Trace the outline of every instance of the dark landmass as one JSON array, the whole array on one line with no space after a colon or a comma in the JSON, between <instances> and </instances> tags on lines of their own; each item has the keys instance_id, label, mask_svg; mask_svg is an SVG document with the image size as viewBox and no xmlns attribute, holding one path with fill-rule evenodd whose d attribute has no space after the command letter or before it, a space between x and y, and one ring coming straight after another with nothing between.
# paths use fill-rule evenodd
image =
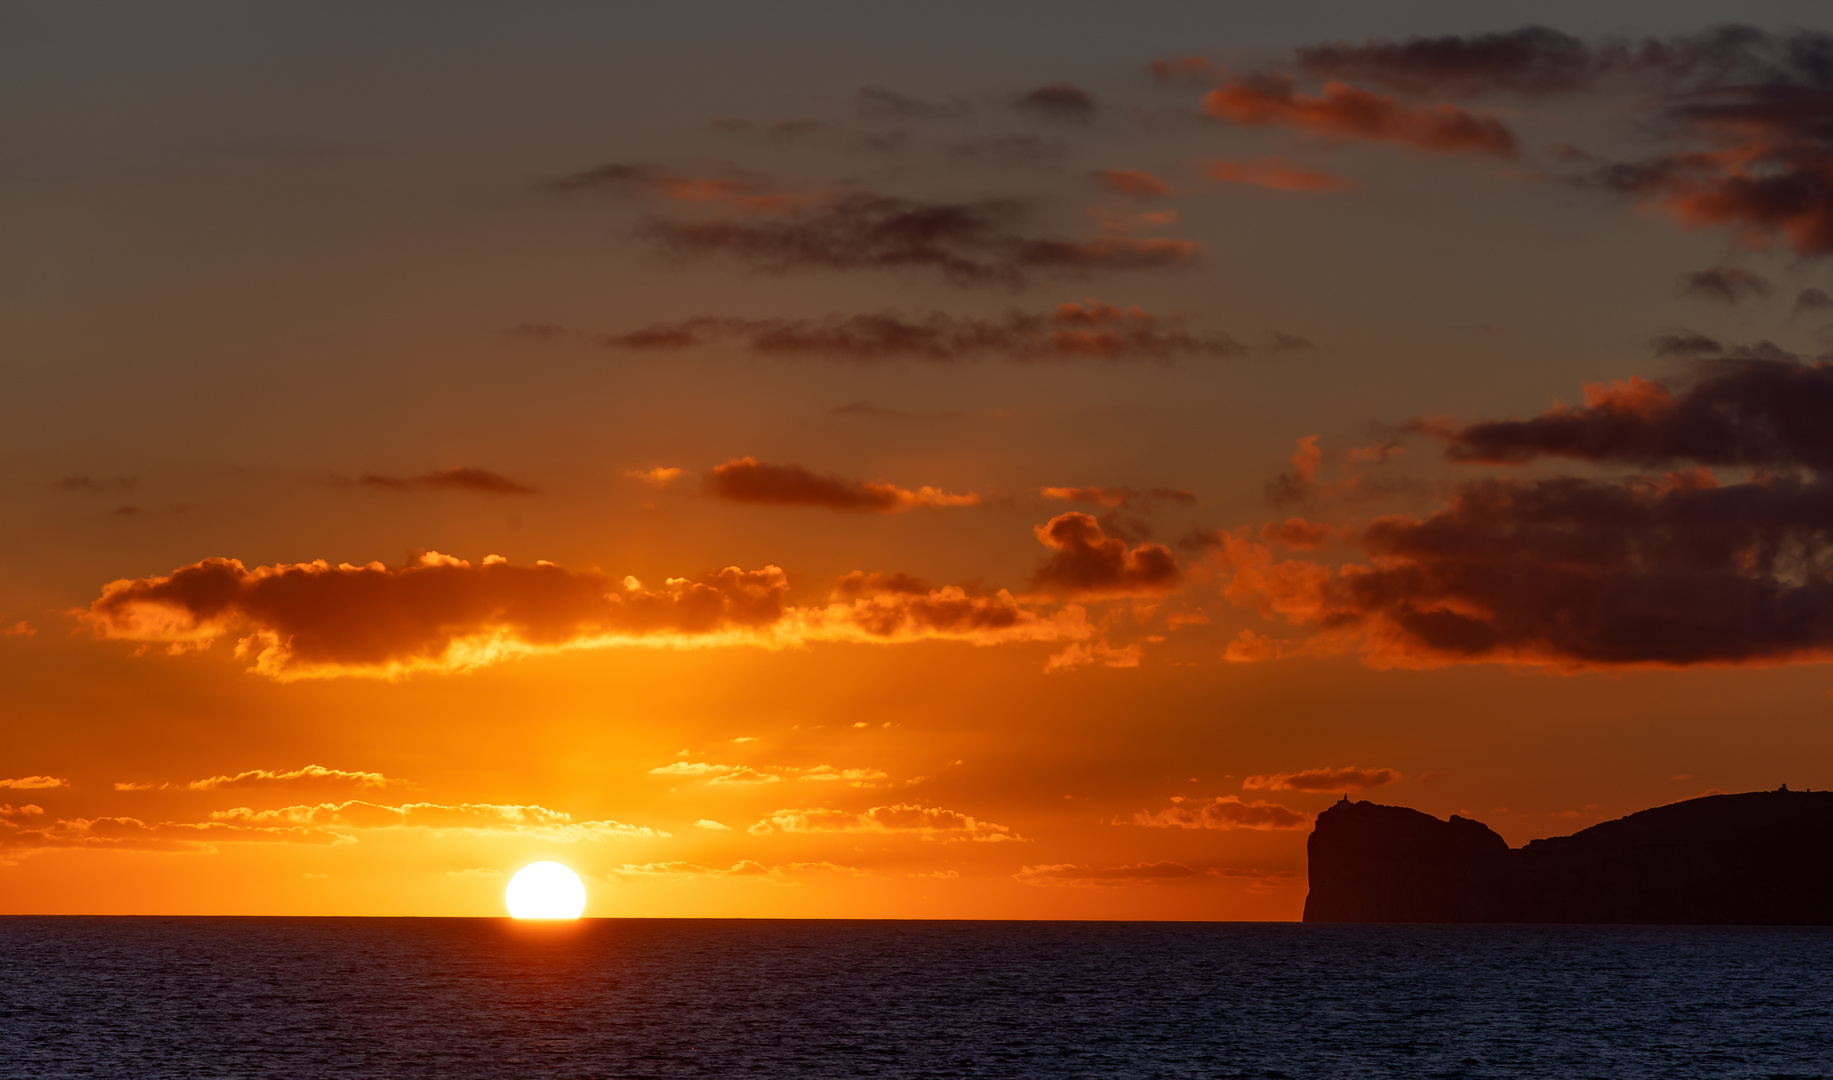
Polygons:
<instances>
[{"instance_id":1,"label":"dark landmass","mask_svg":"<svg viewBox=\"0 0 1833 1080\"><path fill-rule=\"evenodd\" d=\"M1537 840L1515 850L1483 823L1455 815L1446 821L1412 809L1344 799L1320 814L1308 843L1310 886L1304 916L1306 922L1453 922L1833 925L1833 792L1792 792L1784 790L1708 796L1643 811L1566 836Z\"/></svg>"}]
</instances>

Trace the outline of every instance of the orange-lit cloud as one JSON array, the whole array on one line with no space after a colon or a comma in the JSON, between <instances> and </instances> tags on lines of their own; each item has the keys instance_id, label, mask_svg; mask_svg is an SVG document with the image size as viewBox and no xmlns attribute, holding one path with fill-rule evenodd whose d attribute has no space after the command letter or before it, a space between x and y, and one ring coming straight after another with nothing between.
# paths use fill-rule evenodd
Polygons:
<instances>
[{"instance_id":1,"label":"orange-lit cloud","mask_svg":"<svg viewBox=\"0 0 1833 1080\"><path fill-rule=\"evenodd\" d=\"M1174 795L1171 807L1155 812L1137 812L1131 822L1146 827L1219 830L1246 829L1265 831L1299 829L1309 825L1309 818L1282 805L1258 800L1249 804L1234 796L1220 796L1205 800Z\"/></svg>"},{"instance_id":2,"label":"orange-lit cloud","mask_svg":"<svg viewBox=\"0 0 1833 1080\"><path fill-rule=\"evenodd\" d=\"M1131 169L1099 171L1096 175L1107 189L1115 193L1135 197L1154 198L1167 196L1173 193L1172 185L1145 170Z\"/></svg>"},{"instance_id":3,"label":"orange-lit cloud","mask_svg":"<svg viewBox=\"0 0 1833 1080\"><path fill-rule=\"evenodd\" d=\"M29 790L43 790L69 786L69 780L45 775L33 775L9 779L0 779L0 789Z\"/></svg>"},{"instance_id":4,"label":"orange-lit cloud","mask_svg":"<svg viewBox=\"0 0 1833 1080\"><path fill-rule=\"evenodd\" d=\"M454 490L503 495L522 495L535 493L533 488L484 469L468 467L455 467L406 478L364 473L356 482L364 486L393 491L428 490Z\"/></svg>"},{"instance_id":5,"label":"orange-lit cloud","mask_svg":"<svg viewBox=\"0 0 1833 1080\"><path fill-rule=\"evenodd\" d=\"M1205 876L1204 871L1193 869L1181 863L1162 861L1109 867L1080 866L1071 864L1026 865L1013 878L1023 884L1048 885L1119 886L1139 884L1155 884L1167 881L1187 881Z\"/></svg>"},{"instance_id":6,"label":"orange-lit cloud","mask_svg":"<svg viewBox=\"0 0 1833 1080\"><path fill-rule=\"evenodd\" d=\"M1155 500L1160 500L1184 504L1193 504L1198 500L1190 491L1172 488L1156 488L1142 492L1129 487L1113 487L1086 486L1082 487L1046 487L1038 490L1044 498L1079 504L1093 505L1109 509L1122 509Z\"/></svg>"},{"instance_id":7,"label":"orange-lit cloud","mask_svg":"<svg viewBox=\"0 0 1833 1080\"><path fill-rule=\"evenodd\" d=\"M1291 517L1282 522L1271 522L1263 526L1260 533L1262 539L1269 543L1274 543L1301 550L1309 550L1324 546L1336 533L1330 526L1308 521L1301 517Z\"/></svg>"},{"instance_id":8,"label":"orange-lit cloud","mask_svg":"<svg viewBox=\"0 0 1833 1080\"><path fill-rule=\"evenodd\" d=\"M1299 876L1292 872L1228 867L1193 868L1177 862L1159 861L1107 867L1060 864L1025 866L1012 877L1023 884L1112 887L1221 879L1243 879L1259 882L1290 880Z\"/></svg>"},{"instance_id":9,"label":"orange-lit cloud","mask_svg":"<svg viewBox=\"0 0 1833 1080\"><path fill-rule=\"evenodd\" d=\"M1282 155L1268 155L1244 161L1210 160L1203 163L1202 173L1205 178L1221 182L1254 186L1283 191L1341 191L1354 189L1356 185L1352 181L1320 172L1292 166Z\"/></svg>"},{"instance_id":10,"label":"orange-lit cloud","mask_svg":"<svg viewBox=\"0 0 1833 1080\"><path fill-rule=\"evenodd\" d=\"M668 487L675 481L685 474L685 470L675 467L656 467L646 470L625 470L623 474L647 487L660 490Z\"/></svg>"},{"instance_id":11,"label":"orange-lit cloud","mask_svg":"<svg viewBox=\"0 0 1833 1080\"><path fill-rule=\"evenodd\" d=\"M914 509L977 506L983 501L978 493L952 494L927 485L911 491L883 481L864 481L816 474L800 466L765 463L746 456L715 466L708 479L708 490L719 498L751 504L785 506L810 506L836 510L893 513Z\"/></svg>"},{"instance_id":12,"label":"orange-lit cloud","mask_svg":"<svg viewBox=\"0 0 1833 1080\"><path fill-rule=\"evenodd\" d=\"M0 850L24 851L81 848L132 850L205 851L215 842L314 843L338 843L339 835L298 825L252 825L223 821L150 823L133 817L53 818L37 805L12 806L0 803Z\"/></svg>"},{"instance_id":13,"label":"orange-lit cloud","mask_svg":"<svg viewBox=\"0 0 1833 1080\"><path fill-rule=\"evenodd\" d=\"M1225 334L1202 336L1191 333L1177 320L1092 299L1061 304L1047 312L1009 311L999 319L956 316L942 312L908 315L893 311L809 319L760 319L704 316L597 339L612 348L645 351L682 349L732 339L752 354L779 359L828 359L862 363L903 358L950 363L992 356L1020 362L1087 359L1121 361L1223 358L1244 354L1248 349Z\"/></svg>"},{"instance_id":14,"label":"orange-lit cloud","mask_svg":"<svg viewBox=\"0 0 1833 1080\"><path fill-rule=\"evenodd\" d=\"M219 775L191 782L187 785L188 789L197 791L281 788L297 789L328 787L382 788L403 783L377 772L351 771L326 768L316 765L308 765L302 768L288 771L255 769L232 775Z\"/></svg>"},{"instance_id":15,"label":"orange-lit cloud","mask_svg":"<svg viewBox=\"0 0 1833 1080\"><path fill-rule=\"evenodd\" d=\"M303 828L330 832L389 828L422 828L475 833L506 833L555 842L600 841L614 839L652 839L669 837L668 832L610 820L575 821L572 815L533 804L500 804L478 803L442 804L424 802L389 805L357 800L343 802L297 805L262 811L241 807L211 813L211 824L255 828Z\"/></svg>"},{"instance_id":16,"label":"orange-lit cloud","mask_svg":"<svg viewBox=\"0 0 1833 1080\"><path fill-rule=\"evenodd\" d=\"M1034 529L1039 540L1054 551L1033 575L1033 588L1073 597L1149 596L1169 592L1181 582L1183 574L1174 556L1164 546L1146 542L1130 549L1124 540L1106 536L1099 522L1088 514L1073 511L1059 515Z\"/></svg>"},{"instance_id":17,"label":"orange-lit cloud","mask_svg":"<svg viewBox=\"0 0 1833 1080\"><path fill-rule=\"evenodd\" d=\"M1217 87L1203 97L1203 109L1212 117L1244 126L1277 126L1295 128L1321 136L1362 139L1403 144L1430 151L1514 157L1518 151L1513 133L1495 117L1446 104L1409 105L1395 98L1333 81L1326 83L1320 96L1312 97L1297 93L1290 78L1259 74Z\"/></svg>"},{"instance_id":18,"label":"orange-lit cloud","mask_svg":"<svg viewBox=\"0 0 1833 1080\"><path fill-rule=\"evenodd\" d=\"M1256 790L1318 792L1346 792L1361 791L1398 781L1402 777L1396 770L1384 768L1364 769L1351 767L1336 769L1330 768L1310 769L1297 772L1250 776L1244 779L1242 784L1243 790Z\"/></svg>"},{"instance_id":19,"label":"orange-lit cloud","mask_svg":"<svg viewBox=\"0 0 1833 1080\"><path fill-rule=\"evenodd\" d=\"M928 839L963 840L998 842L1020 839L1012 829L951 810L917 804L902 803L873 807L860 813L822 808L777 811L751 826L748 831L756 836L776 833L891 833L916 835Z\"/></svg>"},{"instance_id":20,"label":"orange-lit cloud","mask_svg":"<svg viewBox=\"0 0 1833 1080\"><path fill-rule=\"evenodd\" d=\"M1545 457L1657 468L1657 475L1471 480L1452 488L1445 507L1425 517L1393 516L1376 519L1358 537L1371 562L1338 566L1275 558L1266 547L1226 533L1215 555L1229 599L1308 630L1302 649L1361 648L1376 665L1425 666L1478 661L1533 663L1569 669L1637 665L1751 664L1833 658L1833 587L1822 568L1833 561L1833 449L1823 434L1833 419L1833 363L1801 363L1770 346L1702 363L1688 380L1662 384L1638 379L1587 388L1585 405L1557 408L1532 419L1459 425L1433 420L1416 426L1444 440L1453 461L1514 465ZM1723 482L1712 468L1753 469L1746 480Z\"/></svg>"},{"instance_id":21,"label":"orange-lit cloud","mask_svg":"<svg viewBox=\"0 0 1833 1080\"><path fill-rule=\"evenodd\" d=\"M701 779L712 785L747 785L779 782L784 778L780 773L763 771L746 766L679 761L648 770L651 774Z\"/></svg>"},{"instance_id":22,"label":"orange-lit cloud","mask_svg":"<svg viewBox=\"0 0 1833 1080\"><path fill-rule=\"evenodd\" d=\"M543 561L526 568L491 555L480 566L433 552L406 566L305 563L248 569L236 559L207 559L167 575L113 582L80 617L98 637L163 645L180 652L233 635L256 672L280 679L339 676L397 677L418 670L459 671L518 656L581 648L751 646L778 648L819 641L888 644L924 640L952 640L984 645L1029 641L1079 641L1094 633L1081 607L1071 604L1052 611L1000 591L972 594L957 586L932 588L904 575L856 573L840 580L826 604L796 608L785 603L788 577L776 566L750 572L732 567L694 579L674 578L653 589L630 577L616 581L598 570L570 571Z\"/></svg>"}]
</instances>

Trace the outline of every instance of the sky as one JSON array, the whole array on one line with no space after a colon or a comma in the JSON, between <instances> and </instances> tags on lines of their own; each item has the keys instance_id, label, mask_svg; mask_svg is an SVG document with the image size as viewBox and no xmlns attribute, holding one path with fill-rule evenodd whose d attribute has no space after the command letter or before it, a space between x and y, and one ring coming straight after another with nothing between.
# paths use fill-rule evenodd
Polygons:
<instances>
[{"instance_id":1,"label":"sky","mask_svg":"<svg viewBox=\"0 0 1833 1080\"><path fill-rule=\"evenodd\" d=\"M1808 3L1015 4L313 5L17 3L0 20L0 913L499 915L509 874L539 858L577 870L593 916L1297 919L1305 896L1305 843L1315 814L1344 796L1478 818L1516 845L1708 792L1833 784L1833 54L1824 13Z\"/></svg>"}]
</instances>

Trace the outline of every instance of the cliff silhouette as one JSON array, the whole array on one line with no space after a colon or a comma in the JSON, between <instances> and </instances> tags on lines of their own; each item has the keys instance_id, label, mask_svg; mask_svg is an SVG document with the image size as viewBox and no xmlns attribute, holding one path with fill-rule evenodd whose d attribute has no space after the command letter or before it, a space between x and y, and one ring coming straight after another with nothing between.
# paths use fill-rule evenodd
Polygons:
<instances>
[{"instance_id":1,"label":"cliff silhouette","mask_svg":"<svg viewBox=\"0 0 1833 1080\"><path fill-rule=\"evenodd\" d=\"M1416 810L1344 799L1320 814L1308 843L1310 886L1303 919L1308 922L1470 922L1833 925L1833 793L1782 790L1708 796L1647 810L1561 837L1535 840L1516 850L1481 822L1454 815L1447 821Z\"/></svg>"}]
</instances>

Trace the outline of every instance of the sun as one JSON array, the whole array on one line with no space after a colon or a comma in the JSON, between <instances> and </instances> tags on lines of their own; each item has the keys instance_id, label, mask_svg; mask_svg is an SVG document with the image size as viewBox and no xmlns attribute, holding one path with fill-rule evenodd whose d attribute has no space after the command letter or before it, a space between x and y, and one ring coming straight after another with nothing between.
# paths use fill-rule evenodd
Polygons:
<instances>
[{"instance_id":1,"label":"sun","mask_svg":"<svg viewBox=\"0 0 1833 1080\"><path fill-rule=\"evenodd\" d=\"M587 901L585 888L579 876L564 864L552 861L538 861L525 866L514 875L506 890L505 901L510 915L517 919L578 919Z\"/></svg>"}]
</instances>

